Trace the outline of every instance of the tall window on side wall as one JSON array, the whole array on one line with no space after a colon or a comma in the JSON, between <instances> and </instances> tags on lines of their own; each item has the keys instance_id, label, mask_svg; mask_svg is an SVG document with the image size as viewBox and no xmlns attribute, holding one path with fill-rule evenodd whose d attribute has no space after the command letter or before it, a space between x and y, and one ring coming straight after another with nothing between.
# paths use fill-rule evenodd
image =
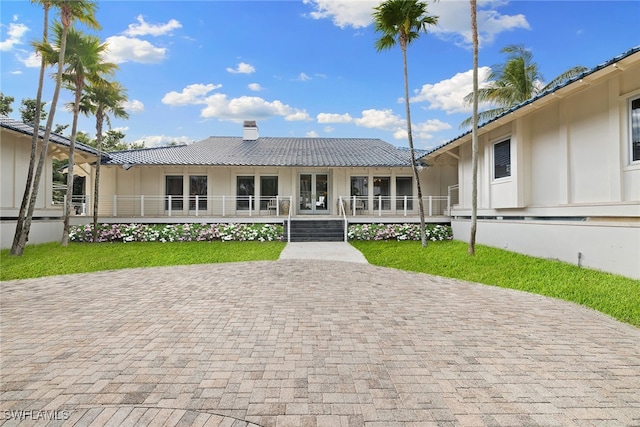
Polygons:
<instances>
[{"instance_id":1,"label":"tall window on side wall","mask_svg":"<svg viewBox=\"0 0 640 427\"><path fill-rule=\"evenodd\" d=\"M634 162L640 161L640 98L636 98L631 100L630 105L630 122L631 130L630 134L631 138L631 161Z\"/></svg>"},{"instance_id":2,"label":"tall window on side wall","mask_svg":"<svg viewBox=\"0 0 640 427\"><path fill-rule=\"evenodd\" d=\"M207 176L192 175L189 177L190 183L190 187L189 192L190 196L189 205L190 210L196 210L196 196L198 196L198 210L207 210Z\"/></svg>"},{"instance_id":3,"label":"tall window on side wall","mask_svg":"<svg viewBox=\"0 0 640 427\"><path fill-rule=\"evenodd\" d=\"M406 195L406 205L407 210L413 210L413 202L412 198L413 192L412 177L396 177L396 192L397 196L396 203L396 210L404 210L405 197Z\"/></svg>"},{"instance_id":4,"label":"tall window on side wall","mask_svg":"<svg viewBox=\"0 0 640 427\"><path fill-rule=\"evenodd\" d=\"M236 194L237 198L236 205L237 210L249 210L249 204L251 199L251 209L253 210L255 207L255 178L252 176L237 176L237 190Z\"/></svg>"},{"instance_id":5,"label":"tall window on side wall","mask_svg":"<svg viewBox=\"0 0 640 427\"><path fill-rule=\"evenodd\" d=\"M498 179L512 176L511 175L511 166L510 143L510 139L505 140L494 144L494 179Z\"/></svg>"},{"instance_id":6,"label":"tall window on side wall","mask_svg":"<svg viewBox=\"0 0 640 427\"><path fill-rule=\"evenodd\" d=\"M175 176L171 175L167 175L165 178L165 193L166 197L165 204L165 210L169 210L169 196L171 196L171 210L183 210L183 175L177 175Z\"/></svg>"},{"instance_id":7,"label":"tall window on side wall","mask_svg":"<svg viewBox=\"0 0 640 427\"><path fill-rule=\"evenodd\" d=\"M261 197L260 204L260 210L266 210L270 199L275 198L278 194L278 176L260 176L260 193Z\"/></svg>"}]
</instances>

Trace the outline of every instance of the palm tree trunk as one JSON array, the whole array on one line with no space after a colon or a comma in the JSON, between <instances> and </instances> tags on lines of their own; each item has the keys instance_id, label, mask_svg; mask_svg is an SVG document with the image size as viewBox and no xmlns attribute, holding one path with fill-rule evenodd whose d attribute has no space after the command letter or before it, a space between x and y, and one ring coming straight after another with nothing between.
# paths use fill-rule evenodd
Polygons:
<instances>
[{"instance_id":1,"label":"palm tree trunk","mask_svg":"<svg viewBox=\"0 0 640 427\"><path fill-rule=\"evenodd\" d=\"M69 231L71 210L73 206L73 186L74 178L73 173L74 169L75 143L77 132L77 127L79 115L79 108L83 87L82 82L76 81L75 98L73 110L73 115L72 130L70 140L67 173L67 180L66 197L64 210L63 231L61 242L62 246L68 246L69 240Z\"/></svg>"},{"instance_id":2,"label":"palm tree trunk","mask_svg":"<svg viewBox=\"0 0 640 427\"><path fill-rule=\"evenodd\" d=\"M417 167L412 135L410 109L408 82L408 71L406 49L406 45L401 42L401 46L403 55L405 104L406 109L407 125L408 138L412 167L417 186L420 221L421 242L423 247L427 246L426 230L425 221L424 206L422 198L422 191L420 181L419 172Z\"/></svg>"},{"instance_id":3,"label":"palm tree trunk","mask_svg":"<svg viewBox=\"0 0 640 427\"><path fill-rule=\"evenodd\" d=\"M477 15L476 17L477 7L476 0L470 0L471 10L472 37L473 39L473 105L472 128L472 208L470 238L468 252L471 255L475 255L475 248L477 221L477 198L478 176L478 137L477 133L478 121L478 44Z\"/></svg>"},{"instance_id":4,"label":"palm tree trunk","mask_svg":"<svg viewBox=\"0 0 640 427\"><path fill-rule=\"evenodd\" d=\"M68 26L63 26L62 36L61 36L58 66L56 77L56 83L51 104L42 144L38 163L34 177L31 194L29 201L28 209L23 228L16 248L15 255L22 255L27 242L34 211L36 203L39 186L47 155L49 140L51 133L62 81L62 76L66 47L66 38L68 30Z\"/></svg>"},{"instance_id":5,"label":"palm tree trunk","mask_svg":"<svg viewBox=\"0 0 640 427\"><path fill-rule=\"evenodd\" d=\"M93 209L93 228L92 232L93 242L97 242L97 228L99 205L98 206L99 194L99 185L102 151L102 138L103 116L104 115L100 107L96 113L96 124L98 160L96 164L94 186Z\"/></svg>"},{"instance_id":6,"label":"palm tree trunk","mask_svg":"<svg viewBox=\"0 0 640 427\"><path fill-rule=\"evenodd\" d=\"M41 114L41 104L46 64L44 57L42 56L39 76L36 100L34 121L33 125L34 129L30 156L30 160L27 173L27 179L19 212L16 224L16 228L10 252L11 255L22 255L24 245L19 251L19 244L22 237L30 195L33 191L34 171L36 162L37 148L39 140L39 129ZM45 43L48 39L48 18L49 6L46 2L44 5L44 19L43 40Z\"/></svg>"}]
</instances>

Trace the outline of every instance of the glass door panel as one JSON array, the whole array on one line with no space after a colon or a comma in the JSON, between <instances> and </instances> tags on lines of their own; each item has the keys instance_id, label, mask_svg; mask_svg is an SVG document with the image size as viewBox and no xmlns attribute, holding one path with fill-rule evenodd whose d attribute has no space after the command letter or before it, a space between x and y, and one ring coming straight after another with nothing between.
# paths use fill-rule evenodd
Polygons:
<instances>
[{"instance_id":1,"label":"glass door panel","mask_svg":"<svg viewBox=\"0 0 640 427\"><path fill-rule=\"evenodd\" d=\"M313 211L312 194L312 174L301 174L299 182L299 212L304 213L309 213Z\"/></svg>"},{"instance_id":2,"label":"glass door panel","mask_svg":"<svg viewBox=\"0 0 640 427\"><path fill-rule=\"evenodd\" d=\"M315 212L325 213L328 209L328 174L315 174Z\"/></svg>"},{"instance_id":3,"label":"glass door panel","mask_svg":"<svg viewBox=\"0 0 640 427\"><path fill-rule=\"evenodd\" d=\"M323 213L327 213L329 209L329 196L328 192L329 184L329 175L325 173L317 174L300 174L299 179L299 188L298 209L299 213L306 214Z\"/></svg>"}]
</instances>

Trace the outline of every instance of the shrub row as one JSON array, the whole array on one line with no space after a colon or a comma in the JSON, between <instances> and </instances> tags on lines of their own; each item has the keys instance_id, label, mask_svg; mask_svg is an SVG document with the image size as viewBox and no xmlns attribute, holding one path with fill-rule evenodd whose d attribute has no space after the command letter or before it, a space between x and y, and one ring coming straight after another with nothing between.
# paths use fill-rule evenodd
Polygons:
<instances>
[{"instance_id":1,"label":"shrub row","mask_svg":"<svg viewBox=\"0 0 640 427\"><path fill-rule=\"evenodd\" d=\"M200 224L98 224L97 242L155 242L206 241L281 241L286 239L283 225L267 224ZM420 240L420 224L355 224L348 227L348 239L353 240ZM426 230L427 239L434 241L449 240L453 238L451 227L447 226L428 224ZM70 240L76 242L92 242L92 224L72 226L70 230Z\"/></svg>"}]
</instances>

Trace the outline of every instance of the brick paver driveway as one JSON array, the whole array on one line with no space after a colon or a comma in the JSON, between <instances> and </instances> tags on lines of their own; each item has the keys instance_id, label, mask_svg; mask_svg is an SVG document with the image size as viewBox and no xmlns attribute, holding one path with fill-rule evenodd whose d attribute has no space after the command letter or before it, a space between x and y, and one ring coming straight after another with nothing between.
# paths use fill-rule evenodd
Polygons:
<instances>
[{"instance_id":1,"label":"brick paver driveway","mask_svg":"<svg viewBox=\"0 0 640 427\"><path fill-rule=\"evenodd\" d=\"M586 308L530 294L360 264L307 260L227 264L118 271L1 283L1 410L5 425L42 423L50 416L52 425L259 425L263 426L528 425L640 425L640 329L622 324Z\"/></svg>"}]
</instances>

